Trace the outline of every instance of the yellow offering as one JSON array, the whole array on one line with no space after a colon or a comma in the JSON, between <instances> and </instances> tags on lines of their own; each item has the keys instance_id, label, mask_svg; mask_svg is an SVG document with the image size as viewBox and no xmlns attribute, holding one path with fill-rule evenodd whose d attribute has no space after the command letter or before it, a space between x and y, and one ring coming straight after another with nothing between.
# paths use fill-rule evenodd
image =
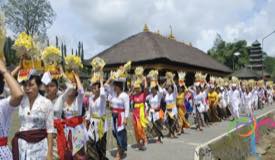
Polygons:
<instances>
[{"instance_id":1,"label":"yellow offering","mask_svg":"<svg viewBox=\"0 0 275 160\"><path fill-rule=\"evenodd\" d=\"M35 50L35 45L33 40L31 36L24 32L22 32L22 34L21 32L15 41L14 45L13 46L13 47L16 51L17 56L20 57L24 55L28 56L29 57L36 56L34 55L40 53L38 52L33 52L34 48Z\"/></svg>"},{"instance_id":2,"label":"yellow offering","mask_svg":"<svg viewBox=\"0 0 275 160\"><path fill-rule=\"evenodd\" d=\"M93 59L91 63L92 67L93 67L93 71L91 81L91 83L95 83L99 81L100 81L101 78L103 78L103 69L105 65L106 64L104 60L98 57L97 57Z\"/></svg>"},{"instance_id":3,"label":"yellow offering","mask_svg":"<svg viewBox=\"0 0 275 160\"><path fill-rule=\"evenodd\" d=\"M150 87L153 88L157 86L158 84L158 71L156 70L151 70L147 76L150 80Z\"/></svg>"},{"instance_id":4,"label":"yellow offering","mask_svg":"<svg viewBox=\"0 0 275 160\"><path fill-rule=\"evenodd\" d=\"M83 68L83 65L81 61L81 58L77 56L73 55L69 55L65 57L65 61L66 65L67 68L73 70L79 70L79 68Z\"/></svg>"},{"instance_id":5,"label":"yellow offering","mask_svg":"<svg viewBox=\"0 0 275 160\"><path fill-rule=\"evenodd\" d=\"M73 55L69 55L65 57L65 61L67 70L65 73L65 74L69 80L73 81L74 83L75 79L73 71L77 72L79 69L83 67L83 65L81 61L81 58L77 56Z\"/></svg>"},{"instance_id":6,"label":"yellow offering","mask_svg":"<svg viewBox=\"0 0 275 160\"><path fill-rule=\"evenodd\" d=\"M172 85L174 81L173 80L173 79L175 75L171 72L166 72L165 78L166 76L166 81L167 85Z\"/></svg>"},{"instance_id":7,"label":"yellow offering","mask_svg":"<svg viewBox=\"0 0 275 160\"><path fill-rule=\"evenodd\" d=\"M124 66L120 66L118 70L116 71L111 71L111 75L110 78L114 80L124 80L122 81L126 80L126 79L128 75L128 73L127 73L131 68L131 61L127 62Z\"/></svg>"},{"instance_id":8,"label":"yellow offering","mask_svg":"<svg viewBox=\"0 0 275 160\"><path fill-rule=\"evenodd\" d=\"M48 46L50 47L47 47L43 50L42 55L42 57L45 63L48 64L56 64L61 61L61 53L60 49L53 46Z\"/></svg>"}]
</instances>

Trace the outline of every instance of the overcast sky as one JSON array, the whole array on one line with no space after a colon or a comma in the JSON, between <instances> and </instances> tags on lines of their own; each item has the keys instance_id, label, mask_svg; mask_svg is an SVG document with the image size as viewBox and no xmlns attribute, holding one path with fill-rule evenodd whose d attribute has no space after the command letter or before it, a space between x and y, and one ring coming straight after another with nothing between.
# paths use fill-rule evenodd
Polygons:
<instances>
[{"instance_id":1,"label":"overcast sky","mask_svg":"<svg viewBox=\"0 0 275 160\"><path fill-rule=\"evenodd\" d=\"M48 32L50 37L51 43L54 43L54 35L58 36L71 47L76 47L78 41L84 41L85 57L87 58L92 56L107 48L125 38L142 31L145 23L147 23L151 31L155 31L159 30L162 35L166 35L170 32L169 25L172 25L174 34L177 40L186 42L190 42L196 47L206 51L213 46L213 42L218 32L225 41L234 41L242 39L247 40L249 44L257 39L261 42L262 38L269 33L275 30L275 0L50 0L53 8L57 15L55 22ZM264 49L270 55L275 56L275 33L264 41Z\"/></svg>"}]
</instances>

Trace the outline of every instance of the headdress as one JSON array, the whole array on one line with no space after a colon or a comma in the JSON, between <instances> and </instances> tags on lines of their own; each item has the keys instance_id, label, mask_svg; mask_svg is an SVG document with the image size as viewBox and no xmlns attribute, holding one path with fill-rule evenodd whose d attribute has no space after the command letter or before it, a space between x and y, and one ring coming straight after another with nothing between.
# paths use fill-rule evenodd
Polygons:
<instances>
[{"instance_id":1,"label":"headdress","mask_svg":"<svg viewBox=\"0 0 275 160\"><path fill-rule=\"evenodd\" d=\"M91 62L92 68L93 66L91 81L92 84L100 81L101 77L103 77L103 69L105 65L106 64L104 60L98 57L94 58Z\"/></svg>"},{"instance_id":2,"label":"headdress","mask_svg":"<svg viewBox=\"0 0 275 160\"><path fill-rule=\"evenodd\" d=\"M166 72L165 76L166 80L166 84L168 85L172 85L174 81L173 79L174 79L175 74L174 74L171 72Z\"/></svg>"},{"instance_id":3,"label":"headdress","mask_svg":"<svg viewBox=\"0 0 275 160\"><path fill-rule=\"evenodd\" d=\"M178 82L180 87L184 86L185 84L185 79L186 73L181 71L179 72L178 73Z\"/></svg>"},{"instance_id":4,"label":"headdress","mask_svg":"<svg viewBox=\"0 0 275 160\"><path fill-rule=\"evenodd\" d=\"M199 85L204 83L205 81L205 76L200 72L196 72L195 75L195 85Z\"/></svg>"},{"instance_id":5,"label":"headdress","mask_svg":"<svg viewBox=\"0 0 275 160\"><path fill-rule=\"evenodd\" d=\"M69 55L65 57L66 70L65 74L69 80L74 81L75 81L74 75L73 72L78 72L83 66L82 61L81 63L81 58L75 55Z\"/></svg>"},{"instance_id":6,"label":"headdress","mask_svg":"<svg viewBox=\"0 0 275 160\"><path fill-rule=\"evenodd\" d=\"M129 61L124 65L119 67L117 71L111 71L111 76L110 76L112 80L116 81L125 82L128 75L128 72L131 68L131 61Z\"/></svg>"},{"instance_id":7,"label":"headdress","mask_svg":"<svg viewBox=\"0 0 275 160\"><path fill-rule=\"evenodd\" d=\"M42 58L44 62L45 68L45 73L48 72L50 73L52 79L58 79L62 76L61 75L58 65L60 63L61 59L61 53L60 49L53 46L49 46L44 49L42 53Z\"/></svg>"},{"instance_id":8,"label":"headdress","mask_svg":"<svg viewBox=\"0 0 275 160\"><path fill-rule=\"evenodd\" d=\"M142 83L143 83L144 76L143 75L144 70L142 66L140 66L136 68L135 71L135 75L134 88L140 88Z\"/></svg>"},{"instance_id":9,"label":"headdress","mask_svg":"<svg viewBox=\"0 0 275 160\"><path fill-rule=\"evenodd\" d=\"M147 76L150 80L150 88L153 88L157 86L158 84L158 71L156 70L151 70Z\"/></svg>"}]
</instances>

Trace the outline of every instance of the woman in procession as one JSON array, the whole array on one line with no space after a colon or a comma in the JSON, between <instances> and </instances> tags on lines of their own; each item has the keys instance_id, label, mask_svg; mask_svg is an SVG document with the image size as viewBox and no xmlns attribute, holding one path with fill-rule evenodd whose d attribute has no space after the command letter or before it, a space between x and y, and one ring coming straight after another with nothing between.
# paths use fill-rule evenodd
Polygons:
<instances>
[{"instance_id":1,"label":"woman in procession","mask_svg":"<svg viewBox=\"0 0 275 160\"><path fill-rule=\"evenodd\" d=\"M204 102L205 98L204 93L203 93L200 85L198 84L196 85L195 86L195 90L193 91L194 93L193 92L194 98L194 108L193 110L195 123L196 125L196 129L200 130L200 131L204 130L202 128L204 125L202 115L203 110L204 112Z\"/></svg>"},{"instance_id":2,"label":"woman in procession","mask_svg":"<svg viewBox=\"0 0 275 160\"><path fill-rule=\"evenodd\" d=\"M41 84L41 79L35 70L29 71L29 78L22 82L24 90L25 95L22 100L19 109L20 127L19 132L16 133L12 141L13 160L17 160L42 159L52 159L53 138L52 135L54 133L53 114L53 109L51 101L39 94L39 88Z\"/></svg>"},{"instance_id":3,"label":"woman in procession","mask_svg":"<svg viewBox=\"0 0 275 160\"><path fill-rule=\"evenodd\" d=\"M127 150L127 129L126 131L127 121L129 114L130 102L128 94L123 90L125 81L123 81L115 80L112 85L112 88L109 89L109 97L108 97L111 104L112 118L113 134L117 142L118 148L117 154L116 155L116 159L119 160L122 158Z\"/></svg>"},{"instance_id":4,"label":"woman in procession","mask_svg":"<svg viewBox=\"0 0 275 160\"><path fill-rule=\"evenodd\" d=\"M143 68L141 67L137 67L135 71L136 79L132 87L133 87L132 92L130 96L130 100L131 108L133 108L132 115L132 122L135 134L136 141L138 145L139 150L143 150L142 151L146 150L145 144L146 146L147 142L147 136L145 131L149 122L148 122L145 102L146 102L146 97L148 93L147 85L147 81L145 77L143 75Z\"/></svg>"},{"instance_id":5,"label":"woman in procession","mask_svg":"<svg viewBox=\"0 0 275 160\"><path fill-rule=\"evenodd\" d=\"M128 63L123 66L120 67L116 72L112 72L110 76L110 77L105 84L105 88L107 89L108 95L108 100L110 103L110 107L112 114L112 130L114 137L116 140L118 149L117 150L116 156L116 160L121 160L125 155L126 150L127 152L127 129L126 129L128 117L129 117L130 104L130 100L129 96L126 92L125 90L126 86L126 79L127 73L126 73L130 65L129 63Z\"/></svg>"},{"instance_id":6,"label":"woman in procession","mask_svg":"<svg viewBox=\"0 0 275 160\"><path fill-rule=\"evenodd\" d=\"M106 108L107 94L104 87L103 81L103 77L100 77L100 80L97 80L93 81L91 85L92 89L92 94L89 98L89 102L88 109L86 113L86 118L88 131L89 139L87 143L87 159L92 160L109 160L106 156L107 134L108 129L106 113Z\"/></svg>"},{"instance_id":7,"label":"woman in procession","mask_svg":"<svg viewBox=\"0 0 275 160\"><path fill-rule=\"evenodd\" d=\"M185 93L187 89L185 85L180 83L178 88L179 92L177 98L178 117L179 128L178 129L178 135L183 134L184 132L184 128L190 128L190 126L188 122L185 117L186 113L186 109L184 103L185 97Z\"/></svg>"},{"instance_id":8,"label":"woman in procession","mask_svg":"<svg viewBox=\"0 0 275 160\"><path fill-rule=\"evenodd\" d=\"M10 91L10 96L7 97L0 100L0 159L3 160L12 160L12 154L8 146L8 134L10 126L11 118L11 116L16 107L20 104L21 100L23 97L23 92L20 87L16 80L13 78L7 69L3 61L0 58L0 93L1 95L3 91L5 86L5 82L8 86Z\"/></svg>"},{"instance_id":9,"label":"woman in procession","mask_svg":"<svg viewBox=\"0 0 275 160\"><path fill-rule=\"evenodd\" d=\"M148 96L146 97L146 101L147 107L149 111L149 116L148 114L149 119L153 126L152 128L157 138L157 143L162 143L162 140L161 140L164 136L161 130L162 128L163 121L164 117L164 113L160 106L161 104L161 100L163 96L163 90L159 84L158 83L158 71L154 70L151 70L148 75L148 77L150 80L150 92Z\"/></svg>"},{"instance_id":10,"label":"woman in procession","mask_svg":"<svg viewBox=\"0 0 275 160\"><path fill-rule=\"evenodd\" d=\"M209 113L211 122L217 122L221 121L221 118L219 117L218 110L219 97L216 91L215 92L215 88L214 84L210 84L210 89L208 93L208 97L209 109Z\"/></svg>"},{"instance_id":11,"label":"woman in procession","mask_svg":"<svg viewBox=\"0 0 275 160\"><path fill-rule=\"evenodd\" d=\"M164 84L164 95L166 106L166 111L165 111L167 122L168 120L169 132L169 137L174 138L176 138L177 121L177 116L178 112L176 104L176 99L178 94L177 87L174 81L173 80L173 76L174 76L171 72L167 72L166 75L166 81Z\"/></svg>"},{"instance_id":12,"label":"woman in procession","mask_svg":"<svg viewBox=\"0 0 275 160\"><path fill-rule=\"evenodd\" d=\"M84 148L88 139L88 136L86 128L83 123L83 119L82 115L83 109L82 105L83 103L84 90L82 84L78 75L74 71L73 73L73 77L70 79L74 87L74 89L69 92L64 102L63 101L62 113L62 117L64 120L66 125L64 130L66 137L68 154L74 158L72 159L86 159L85 156L85 152Z\"/></svg>"},{"instance_id":13,"label":"woman in procession","mask_svg":"<svg viewBox=\"0 0 275 160\"><path fill-rule=\"evenodd\" d=\"M53 144L53 157L55 160L57 159L64 160L65 158L65 152L67 148L66 139L64 132L65 122L63 118L62 119L63 109L63 105L68 95L73 89L73 85L69 82L64 75L63 70L62 73L64 80L65 78L66 84L67 89L63 92L59 92L59 83L57 79L53 79L48 83L44 84L46 85L46 97L51 101L53 105L54 115L54 125ZM46 72L46 74L51 74L48 72Z\"/></svg>"}]
</instances>

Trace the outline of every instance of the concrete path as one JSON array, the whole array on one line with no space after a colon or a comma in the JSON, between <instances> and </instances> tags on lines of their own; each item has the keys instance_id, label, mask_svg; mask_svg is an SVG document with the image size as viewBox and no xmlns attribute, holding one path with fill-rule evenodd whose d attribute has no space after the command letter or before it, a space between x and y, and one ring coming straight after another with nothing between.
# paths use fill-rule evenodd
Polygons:
<instances>
[{"instance_id":1,"label":"concrete path","mask_svg":"<svg viewBox=\"0 0 275 160\"><path fill-rule=\"evenodd\" d=\"M229 131L230 129L229 125L229 121L224 121L222 122L213 124L209 127L205 127L203 131L199 131L191 129L185 130L185 134L182 135L176 139L170 139L166 138L163 140L163 144L149 144L146 151L140 151L136 149L131 146L128 147L127 156L125 159L130 160L194 160L194 155L195 149L198 145L206 143L212 139L222 135ZM264 109L256 111L255 115L257 116L265 113L275 108L274 104L271 106L266 106ZM108 151L108 157L113 160L114 151Z\"/></svg>"}]
</instances>

